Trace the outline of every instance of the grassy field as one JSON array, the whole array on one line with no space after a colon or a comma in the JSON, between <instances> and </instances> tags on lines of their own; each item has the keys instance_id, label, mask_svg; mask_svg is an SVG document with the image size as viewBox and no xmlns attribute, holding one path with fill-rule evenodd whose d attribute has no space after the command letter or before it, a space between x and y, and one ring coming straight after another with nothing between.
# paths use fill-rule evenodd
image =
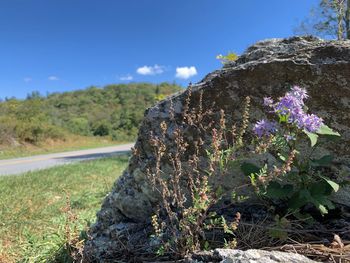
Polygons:
<instances>
[{"instance_id":1,"label":"grassy field","mask_svg":"<svg viewBox=\"0 0 350 263\"><path fill-rule=\"evenodd\" d=\"M72 241L82 231L95 220L95 214L99 208L104 197L110 190L113 183L127 165L128 157L127 155L67 165L36 172L32 172L17 176L8 176L0 177L0 263L25 262L71 262L65 244Z\"/></svg>"},{"instance_id":2,"label":"grassy field","mask_svg":"<svg viewBox=\"0 0 350 263\"><path fill-rule=\"evenodd\" d=\"M127 143L125 142L120 142L112 141L108 138L98 137L73 136L64 141L46 141L45 143L36 146L31 144L16 146L0 146L0 160L5 159L21 157L59 152L79 150L117 145L118 144Z\"/></svg>"}]
</instances>

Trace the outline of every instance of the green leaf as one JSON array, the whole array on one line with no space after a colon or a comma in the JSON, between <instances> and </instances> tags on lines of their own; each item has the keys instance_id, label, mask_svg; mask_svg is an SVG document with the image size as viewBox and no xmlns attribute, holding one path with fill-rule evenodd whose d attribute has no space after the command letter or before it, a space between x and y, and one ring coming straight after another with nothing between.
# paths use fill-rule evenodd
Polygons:
<instances>
[{"instance_id":1,"label":"green leaf","mask_svg":"<svg viewBox=\"0 0 350 263\"><path fill-rule=\"evenodd\" d=\"M328 214L328 210L327 209L324 205L320 204L318 204L317 208L318 208L322 215Z\"/></svg>"},{"instance_id":2,"label":"green leaf","mask_svg":"<svg viewBox=\"0 0 350 263\"><path fill-rule=\"evenodd\" d=\"M288 207L293 210L296 210L300 208L305 205L308 201L308 199L304 198L304 195L301 195L300 192L297 192L291 197L288 203Z\"/></svg>"},{"instance_id":3,"label":"green leaf","mask_svg":"<svg viewBox=\"0 0 350 263\"><path fill-rule=\"evenodd\" d=\"M332 191L331 187L324 181L317 181L319 182L314 182L311 186L309 190L311 195L311 196L326 195L330 195Z\"/></svg>"},{"instance_id":4,"label":"green leaf","mask_svg":"<svg viewBox=\"0 0 350 263\"><path fill-rule=\"evenodd\" d=\"M331 128L324 124L324 125L321 126L317 132L317 134L324 135L339 136L341 135L339 133L332 130Z\"/></svg>"},{"instance_id":5,"label":"green leaf","mask_svg":"<svg viewBox=\"0 0 350 263\"><path fill-rule=\"evenodd\" d=\"M320 179L321 178L327 182L332 188L336 193L338 191L340 187L339 184L338 184L335 182L326 177L320 175Z\"/></svg>"},{"instance_id":6,"label":"green leaf","mask_svg":"<svg viewBox=\"0 0 350 263\"><path fill-rule=\"evenodd\" d=\"M328 199L327 195L320 193L322 194L318 194L312 193L311 199L311 203L313 203L319 210L322 215L324 215L328 213L328 209L334 209L335 207L333 203Z\"/></svg>"},{"instance_id":7,"label":"green leaf","mask_svg":"<svg viewBox=\"0 0 350 263\"><path fill-rule=\"evenodd\" d=\"M255 165L254 164L245 162L245 163L242 164L241 167L242 172L247 176L250 176L251 174L255 174L259 173L260 169L260 168Z\"/></svg>"},{"instance_id":8,"label":"green leaf","mask_svg":"<svg viewBox=\"0 0 350 263\"><path fill-rule=\"evenodd\" d=\"M287 185L282 186L277 182L270 182L266 189L266 196L270 197L271 198L278 198L282 199L286 198L290 195L293 190L293 186L289 184Z\"/></svg>"},{"instance_id":9,"label":"green leaf","mask_svg":"<svg viewBox=\"0 0 350 263\"><path fill-rule=\"evenodd\" d=\"M281 218L277 215L275 218L275 223L276 227L275 229L273 228L269 230L269 235L274 238L277 238L281 240L284 240L288 238L288 232L283 230L285 229L289 229L291 225L290 224L289 220L284 217Z\"/></svg>"},{"instance_id":10,"label":"green leaf","mask_svg":"<svg viewBox=\"0 0 350 263\"><path fill-rule=\"evenodd\" d=\"M319 166L323 167L328 166L330 165L334 158L332 155L326 155L319 159L316 159L312 160L312 165L315 166Z\"/></svg>"},{"instance_id":11,"label":"green leaf","mask_svg":"<svg viewBox=\"0 0 350 263\"><path fill-rule=\"evenodd\" d=\"M282 123L287 122L290 114L284 115L280 114L278 115L279 117L279 122Z\"/></svg>"},{"instance_id":12,"label":"green leaf","mask_svg":"<svg viewBox=\"0 0 350 263\"><path fill-rule=\"evenodd\" d=\"M316 144L318 139L318 135L314 133L309 132L305 130L303 132L308 136L311 142L311 147L312 147Z\"/></svg>"},{"instance_id":13,"label":"green leaf","mask_svg":"<svg viewBox=\"0 0 350 263\"><path fill-rule=\"evenodd\" d=\"M286 161L288 157L287 157L280 153L277 153L278 157L284 162Z\"/></svg>"},{"instance_id":14,"label":"green leaf","mask_svg":"<svg viewBox=\"0 0 350 263\"><path fill-rule=\"evenodd\" d=\"M224 192L222 187L220 185L216 190L215 195L216 193L216 198L221 198Z\"/></svg>"},{"instance_id":15,"label":"green leaf","mask_svg":"<svg viewBox=\"0 0 350 263\"><path fill-rule=\"evenodd\" d=\"M204 244L204 250L206 251L210 250L210 245L208 241L206 240Z\"/></svg>"},{"instance_id":16,"label":"green leaf","mask_svg":"<svg viewBox=\"0 0 350 263\"><path fill-rule=\"evenodd\" d=\"M335 206L333 202L327 198L326 197L323 203L328 209L335 209Z\"/></svg>"},{"instance_id":17,"label":"green leaf","mask_svg":"<svg viewBox=\"0 0 350 263\"><path fill-rule=\"evenodd\" d=\"M293 215L298 219L301 221L302 221L310 225L314 225L315 223L315 219L308 213L301 213L300 211L296 211L292 213L294 214ZM290 212L292 212L291 210Z\"/></svg>"},{"instance_id":18,"label":"green leaf","mask_svg":"<svg viewBox=\"0 0 350 263\"><path fill-rule=\"evenodd\" d=\"M312 203L320 210L321 214L327 214L328 212L328 211L326 207L327 202L327 198L325 196L321 195L315 195L317 196L312 196L312 198L311 203Z\"/></svg>"}]
</instances>

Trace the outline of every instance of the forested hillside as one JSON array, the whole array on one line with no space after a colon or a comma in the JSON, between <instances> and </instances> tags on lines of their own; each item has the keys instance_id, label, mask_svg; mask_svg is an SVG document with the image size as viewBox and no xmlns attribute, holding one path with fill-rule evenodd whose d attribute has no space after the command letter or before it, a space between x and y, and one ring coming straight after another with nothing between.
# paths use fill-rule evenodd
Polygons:
<instances>
[{"instance_id":1,"label":"forested hillside","mask_svg":"<svg viewBox=\"0 0 350 263\"><path fill-rule=\"evenodd\" d=\"M102 88L96 87L92 87L82 90L71 92L59 93L55 93L43 96L36 92L29 94L25 100L11 99L7 99L0 103L0 144L4 145L8 144L25 143L37 144L48 139L59 140L63 140L70 134L74 134L88 136L109 136L114 140L122 141L135 139L136 134L145 109L153 104L157 101L181 89L181 87L174 84L162 83L158 85L146 83L132 83L128 84L108 85Z\"/></svg>"}]
</instances>

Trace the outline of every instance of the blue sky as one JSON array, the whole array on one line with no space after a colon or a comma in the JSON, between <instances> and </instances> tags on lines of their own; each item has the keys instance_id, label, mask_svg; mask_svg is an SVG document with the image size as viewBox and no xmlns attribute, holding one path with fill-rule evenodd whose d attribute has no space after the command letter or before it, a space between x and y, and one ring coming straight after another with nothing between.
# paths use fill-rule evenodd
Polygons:
<instances>
[{"instance_id":1,"label":"blue sky","mask_svg":"<svg viewBox=\"0 0 350 263\"><path fill-rule=\"evenodd\" d=\"M318 0L149 0L1 0L0 7L0 98L15 96L23 99L31 91L36 90L42 93L80 89L93 85L101 86L106 84L144 81L157 83L162 81L177 82L185 87L190 81L196 82L221 65L215 58L217 54L224 54L230 51L241 53L250 45L259 40L275 37L287 37L293 35L293 29L301 20L307 16L311 7L317 5Z\"/></svg>"}]
</instances>

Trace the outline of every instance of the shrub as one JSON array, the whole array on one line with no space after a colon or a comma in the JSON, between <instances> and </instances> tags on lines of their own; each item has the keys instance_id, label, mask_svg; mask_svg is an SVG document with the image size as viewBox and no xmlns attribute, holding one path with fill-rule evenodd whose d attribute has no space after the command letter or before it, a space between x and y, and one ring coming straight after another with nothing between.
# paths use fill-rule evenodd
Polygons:
<instances>
[{"instance_id":1,"label":"shrub","mask_svg":"<svg viewBox=\"0 0 350 263\"><path fill-rule=\"evenodd\" d=\"M38 144L46 140L46 139L63 140L66 138L66 133L60 128L46 123L34 122L33 123L27 122L22 122L17 121L15 128L15 132L14 136L20 141L34 144Z\"/></svg>"},{"instance_id":2,"label":"shrub","mask_svg":"<svg viewBox=\"0 0 350 263\"><path fill-rule=\"evenodd\" d=\"M58 127L75 134L90 136L105 136L109 135L120 140L134 140L137 134L138 127L142 120L145 109L153 104L158 100L177 91L181 90L181 87L175 84L162 83L158 85L143 83L129 83L131 84L109 85L102 87L92 87L85 90L70 92L50 94L46 96L42 96L36 92L29 94L26 100L8 99L0 103L0 117L3 122L0 128L0 142L5 144L18 139L21 144L22 137L27 142L37 142L50 136L42 135L42 125L51 125ZM14 130L16 125L19 137Z\"/></svg>"},{"instance_id":3,"label":"shrub","mask_svg":"<svg viewBox=\"0 0 350 263\"><path fill-rule=\"evenodd\" d=\"M6 116L2 116L1 118L0 116L0 144L4 144L8 143L14 139L16 138L15 131L16 124L16 120L10 117Z\"/></svg>"},{"instance_id":4,"label":"shrub","mask_svg":"<svg viewBox=\"0 0 350 263\"><path fill-rule=\"evenodd\" d=\"M106 120L102 120L93 125L92 131L93 129L93 135L96 136L106 136L110 134L111 128L111 124L109 124Z\"/></svg>"},{"instance_id":5,"label":"shrub","mask_svg":"<svg viewBox=\"0 0 350 263\"><path fill-rule=\"evenodd\" d=\"M70 132L77 134L86 135L90 135L90 127L89 123L87 119L82 117L77 117L69 120L67 124L67 127Z\"/></svg>"}]
</instances>

